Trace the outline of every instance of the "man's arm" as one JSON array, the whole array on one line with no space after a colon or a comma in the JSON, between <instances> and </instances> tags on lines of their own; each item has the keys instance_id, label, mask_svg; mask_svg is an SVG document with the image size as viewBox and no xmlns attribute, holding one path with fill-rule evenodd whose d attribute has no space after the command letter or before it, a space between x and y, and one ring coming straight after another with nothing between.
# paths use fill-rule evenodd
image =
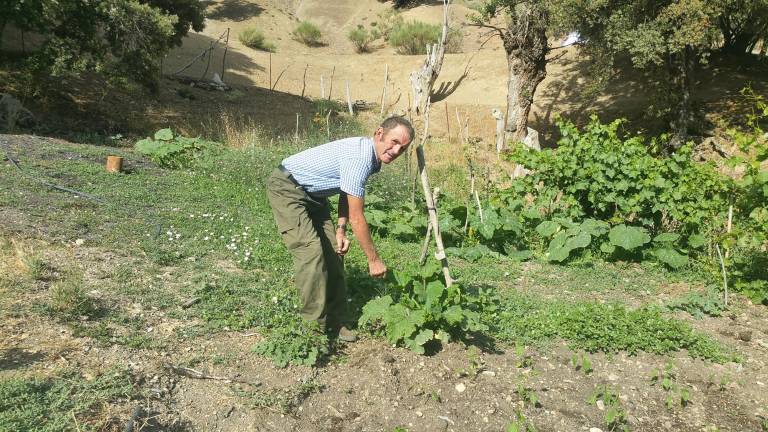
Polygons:
<instances>
[{"instance_id":1,"label":"man's arm","mask_svg":"<svg viewBox=\"0 0 768 432\"><path fill-rule=\"evenodd\" d=\"M340 197L339 206L339 223L342 224L342 218L349 220L352 226L352 230L359 242L361 247L368 259L369 269L370 275L374 277L383 277L387 270L386 266L380 258L376 250L370 234L370 230L364 215L364 199L345 194L346 200ZM343 207L342 201L346 201L346 208ZM346 209L346 214L341 211Z\"/></svg>"}]
</instances>

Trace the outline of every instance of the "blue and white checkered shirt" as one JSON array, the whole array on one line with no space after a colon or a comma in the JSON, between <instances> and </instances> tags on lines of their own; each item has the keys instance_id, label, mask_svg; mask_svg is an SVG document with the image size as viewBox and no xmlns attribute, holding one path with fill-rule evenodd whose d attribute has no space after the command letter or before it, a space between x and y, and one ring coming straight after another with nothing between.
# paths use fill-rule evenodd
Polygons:
<instances>
[{"instance_id":1,"label":"blue and white checkered shirt","mask_svg":"<svg viewBox=\"0 0 768 432\"><path fill-rule=\"evenodd\" d=\"M365 184L370 175L378 172L381 168L381 162L377 159L372 139L365 137L353 137L335 141L302 151L283 160L282 165L292 174L294 178L307 192L322 196L330 196L343 192L349 195L361 198L365 196Z\"/></svg>"}]
</instances>

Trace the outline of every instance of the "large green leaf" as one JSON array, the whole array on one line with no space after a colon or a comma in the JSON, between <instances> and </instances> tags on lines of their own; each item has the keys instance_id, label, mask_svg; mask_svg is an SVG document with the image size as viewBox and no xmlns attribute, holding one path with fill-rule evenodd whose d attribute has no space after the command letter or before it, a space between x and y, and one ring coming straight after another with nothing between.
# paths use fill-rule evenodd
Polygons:
<instances>
[{"instance_id":1,"label":"large green leaf","mask_svg":"<svg viewBox=\"0 0 768 432\"><path fill-rule=\"evenodd\" d=\"M599 236L609 231L609 224L603 221L599 221L594 219L585 219L580 226L580 230L593 236Z\"/></svg>"},{"instance_id":2,"label":"large green leaf","mask_svg":"<svg viewBox=\"0 0 768 432\"><path fill-rule=\"evenodd\" d=\"M443 316L447 322L451 325L455 325L461 323L464 317L464 312L460 305L453 305L448 308L443 312Z\"/></svg>"},{"instance_id":3,"label":"large green leaf","mask_svg":"<svg viewBox=\"0 0 768 432\"><path fill-rule=\"evenodd\" d=\"M688 239L688 243L690 247L694 248L698 248L706 244L708 242L707 241L706 237L700 234L692 234Z\"/></svg>"},{"instance_id":4,"label":"large green leaf","mask_svg":"<svg viewBox=\"0 0 768 432\"><path fill-rule=\"evenodd\" d=\"M573 237L570 237L566 240L565 247L570 249L583 248L589 246L591 242L591 235L585 232L581 232Z\"/></svg>"},{"instance_id":5,"label":"large green leaf","mask_svg":"<svg viewBox=\"0 0 768 432\"><path fill-rule=\"evenodd\" d=\"M400 304L396 304L389 307L385 317L387 339L390 343L395 344L401 340L411 337L417 329L417 324L422 324L423 318L423 312L421 315L421 320L414 316L419 311L413 311Z\"/></svg>"},{"instance_id":6,"label":"large green leaf","mask_svg":"<svg viewBox=\"0 0 768 432\"><path fill-rule=\"evenodd\" d=\"M671 243L677 241L680 237L680 235L676 233L663 233L654 237L653 241L657 243Z\"/></svg>"},{"instance_id":7,"label":"large green leaf","mask_svg":"<svg viewBox=\"0 0 768 432\"><path fill-rule=\"evenodd\" d=\"M539 224L536 228L537 233L544 237L550 237L556 233L560 226L557 222L551 221L544 221Z\"/></svg>"},{"instance_id":8,"label":"large green leaf","mask_svg":"<svg viewBox=\"0 0 768 432\"><path fill-rule=\"evenodd\" d=\"M652 253L662 262L666 264L675 269L679 268L685 265L688 261L688 257L679 253L675 250L670 248L660 248Z\"/></svg>"},{"instance_id":9,"label":"large green leaf","mask_svg":"<svg viewBox=\"0 0 768 432\"><path fill-rule=\"evenodd\" d=\"M548 248L547 255L548 260L557 262L561 262L568 258L572 249L573 248L566 247L566 243L568 238L566 232L561 231L556 235L550 243Z\"/></svg>"},{"instance_id":10,"label":"large green leaf","mask_svg":"<svg viewBox=\"0 0 768 432\"><path fill-rule=\"evenodd\" d=\"M360 326L383 319L393 302L391 296L387 295L385 296L371 300L363 307L362 314L358 321Z\"/></svg>"},{"instance_id":11,"label":"large green leaf","mask_svg":"<svg viewBox=\"0 0 768 432\"><path fill-rule=\"evenodd\" d=\"M428 308L435 303L439 303L443 293L445 292L445 286L440 280L436 280L428 283L426 289L426 295L425 308Z\"/></svg>"},{"instance_id":12,"label":"large green leaf","mask_svg":"<svg viewBox=\"0 0 768 432\"><path fill-rule=\"evenodd\" d=\"M492 239L495 233L495 226L487 221L486 222L480 225L478 230L481 235L487 240L488 240Z\"/></svg>"},{"instance_id":13,"label":"large green leaf","mask_svg":"<svg viewBox=\"0 0 768 432\"><path fill-rule=\"evenodd\" d=\"M173 134L171 129L167 128L164 129L161 129L156 132L154 136L155 141L156 140L165 141L169 141L173 140Z\"/></svg>"},{"instance_id":14,"label":"large green leaf","mask_svg":"<svg viewBox=\"0 0 768 432\"><path fill-rule=\"evenodd\" d=\"M621 247L626 250L631 251L649 242L650 242L650 237L643 228L628 226L621 224L612 228L609 233L609 240L613 245Z\"/></svg>"}]
</instances>

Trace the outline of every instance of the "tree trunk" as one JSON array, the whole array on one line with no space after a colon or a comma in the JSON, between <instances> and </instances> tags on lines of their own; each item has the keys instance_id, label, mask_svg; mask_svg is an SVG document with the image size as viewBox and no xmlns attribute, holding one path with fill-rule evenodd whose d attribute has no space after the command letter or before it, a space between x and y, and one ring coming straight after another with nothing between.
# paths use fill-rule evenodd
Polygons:
<instances>
[{"instance_id":1,"label":"tree trunk","mask_svg":"<svg viewBox=\"0 0 768 432\"><path fill-rule=\"evenodd\" d=\"M508 86L506 131L517 141L522 141L527 135L528 117L536 89L546 75L546 55L548 51L546 32L549 20L549 16L546 10L538 3L532 4L520 4L511 14L510 21L503 40L508 62Z\"/></svg>"},{"instance_id":2,"label":"tree trunk","mask_svg":"<svg viewBox=\"0 0 768 432\"><path fill-rule=\"evenodd\" d=\"M753 49L759 38L759 35L745 32L741 32L733 36L731 40L722 47L722 51L729 54L743 54L749 52Z\"/></svg>"},{"instance_id":3,"label":"tree trunk","mask_svg":"<svg viewBox=\"0 0 768 432\"><path fill-rule=\"evenodd\" d=\"M688 130L694 119L692 103L692 78L695 56L692 47L688 46L679 53L673 56L670 63L672 69L674 86L674 91L678 92L677 99L677 112L673 114L670 124L672 135L669 146L673 151L678 149L685 143L688 138Z\"/></svg>"}]
</instances>

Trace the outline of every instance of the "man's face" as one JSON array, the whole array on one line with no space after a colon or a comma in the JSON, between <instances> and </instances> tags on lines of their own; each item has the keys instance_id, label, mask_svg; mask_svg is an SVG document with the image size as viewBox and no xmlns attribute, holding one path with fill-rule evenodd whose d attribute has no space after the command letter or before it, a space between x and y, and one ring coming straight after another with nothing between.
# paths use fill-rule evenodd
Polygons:
<instances>
[{"instance_id":1,"label":"man's face","mask_svg":"<svg viewBox=\"0 0 768 432\"><path fill-rule=\"evenodd\" d=\"M405 152L410 144L411 139L406 128L399 124L397 127L385 132L383 128L379 127L376 131L374 137L374 142L377 158L383 163L388 164L395 160L399 155Z\"/></svg>"}]
</instances>

